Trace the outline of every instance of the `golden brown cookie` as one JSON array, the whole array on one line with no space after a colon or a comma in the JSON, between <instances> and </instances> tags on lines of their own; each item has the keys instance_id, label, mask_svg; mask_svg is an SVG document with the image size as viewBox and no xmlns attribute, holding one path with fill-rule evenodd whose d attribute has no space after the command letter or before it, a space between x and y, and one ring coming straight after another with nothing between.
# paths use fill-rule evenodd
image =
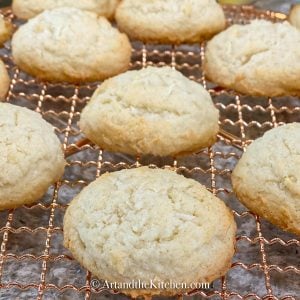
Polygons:
<instances>
[{"instance_id":1,"label":"golden brown cookie","mask_svg":"<svg viewBox=\"0 0 300 300\"><path fill-rule=\"evenodd\" d=\"M141 1L131 0L123 0L117 9L116 16L116 20L119 28L126 33L131 39L154 43L173 43L177 44L184 43L197 43L202 41L208 39L225 28L225 17L221 6L214 0L145 0Z\"/></svg>"},{"instance_id":2,"label":"golden brown cookie","mask_svg":"<svg viewBox=\"0 0 300 300\"><path fill-rule=\"evenodd\" d=\"M0 210L9 209L17 207L26 204L30 204L39 200L45 193L51 184L59 180L64 173L65 161L60 141L55 134L52 126L42 119L39 114L24 108L6 103L0 103L0 183Z\"/></svg>"},{"instance_id":3,"label":"golden brown cookie","mask_svg":"<svg viewBox=\"0 0 300 300\"><path fill-rule=\"evenodd\" d=\"M9 89L10 81L10 79L6 68L4 63L3 63L1 59L0 60L0 102L5 100L5 97Z\"/></svg>"},{"instance_id":4,"label":"golden brown cookie","mask_svg":"<svg viewBox=\"0 0 300 300\"><path fill-rule=\"evenodd\" d=\"M151 154L159 156L178 155L194 152L198 150L212 145L216 140L219 127L218 123L219 113L215 107L209 94L201 85L187 78L179 72L168 67L161 68L149 67L138 71L129 71L106 81L97 89L92 98L81 114L80 127L85 135L95 143L107 150L135 155L144 154Z\"/></svg>"},{"instance_id":5,"label":"golden brown cookie","mask_svg":"<svg viewBox=\"0 0 300 300\"><path fill-rule=\"evenodd\" d=\"M126 71L129 66L131 55L131 45L126 35L122 34L109 23L104 17L100 17L93 13L80 10L76 8L59 8L44 12L30 20L24 25L20 27L14 35L12 41L12 48L13 58L16 64L24 71L34 76L46 81L80 83L94 81L99 81Z\"/></svg>"},{"instance_id":6,"label":"golden brown cookie","mask_svg":"<svg viewBox=\"0 0 300 300\"><path fill-rule=\"evenodd\" d=\"M2 46L11 36L13 32L13 27L12 23L8 20L4 19L4 18L0 13L0 46Z\"/></svg>"},{"instance_id":7,"label":"golden brown cookie","mask_svg":"<svg viewBox=\"0 0 300 300\"><path fill-rule=\"evenodd\" d=\"M210 193L206 188L194 180L185 178L171 171L144 167L139 169L125 170L103 175L84 189L71 203L64 218L64 244L72 253L75 259L96 276L109 282L126 283L139 280L145 284L146 288L142 289L119 289L123 292L133 297L158 295L173 296L193 289L193 283L209 283L223 275L230 268L234 250L236 227L233 215L223 202ZM177 288L170 286L164 289L159 287L159 283L172 281L178 284ZM150 287L151 280L157 288ZM184 282L186 287L182 286Z\"/></svg>"},{"instance_id":8,"label":"golden brown cookie","mask_svg":"<svg viewBox=\"0 0 300 300\"><path fill-rule=\"evenodd\" d=\"M300 129L300 123L294 123L276 128L269 131L262 137L255 141L249 146L234 170L232 177L233 188L241 202L252 211L263 217L278 227L296 234L300 234Z\"/></svg>"},{"instance_id":9,"label":"golden brown cookie","mask_svg":"<svg viewBox=\"0 0 300 300\"><path fill-rule=\"evenodd\" d=\"M13 7L13 13L19 18L24 19L28 19L34 17L39 14L46 10L62 7L74 7L80 9L89 11L108 18L110 19L114 16L115 10L120 1L121 0L13 0L12 9Z\"/></svg>"},{"instance_id":10,"label":"golden brown cookie","mask_svg":"<svg viewBox=\"0 0 300 300\"><path fill-rule=\"evenodd\" d=\"M223 32L215 36L207 45L204 69L206 76L213 82L224 87L229 88L248 95L272 97L290 95L300 95L300 32L288 23L273 23L263 20L256 20L246 25L233 25Z\"/></svg>"}]
</instances>

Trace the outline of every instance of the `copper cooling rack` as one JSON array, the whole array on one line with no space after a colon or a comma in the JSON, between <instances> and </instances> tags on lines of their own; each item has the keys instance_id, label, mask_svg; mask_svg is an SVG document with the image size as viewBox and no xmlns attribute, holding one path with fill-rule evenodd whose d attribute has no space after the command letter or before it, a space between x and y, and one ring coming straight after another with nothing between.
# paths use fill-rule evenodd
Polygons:
<instances>
[{"instance_id":1,"label":"copper cooling rack","mask_svg":"<svg viewBox=\"0 0 300 300\"><path fill-rule=\"evenodd\" d=\"M132 69L138 69L150 65L162 66L170 65L192 79L202 83L210 92L221 114L220 124L222 129L217 143L212 147L192 156L178 158L132 157L119 154L113 154L92 145L75 145L82 137L77 124L81 111L96 88L96 84L80 86L42 83L19 71L12 61L9 42L0 52L0 56L6 64L12 79L9 92L6 100L11 103L27 107L38 112L55 127L65 150L71 146L79 151L68 158L68 164L63 180L52 187L38 204L0 213L0 299L96 299L125 297L106 290L96 290L91 286L92 274L80 267L63 246L62 228L64 212L71 199L86 185L104 172L144 165L171 168L206 185L208 189L226 202L234 212L238 226L237 247L232 266L227 275L217 280L210 289L195 291L183 297L222 299L300 299L300 263L299 250L300 242L295 236L284 233L245 209L233 195L230 180L230 174L246 146L253 140L271 128L287 122L300 121L300 100L296 98L280 98L272 99L247 97L217 87L206 81L205 76L201 70L202 62L205 56L205 44L189 46L157 46L134 43ZM229 7L225 8L229 23L244 23L257 17L279 22L285 19L284 15L268 11L261 12L249 7ZM7 9L3 14L12 18L17 27L18 22Z\"/></svg>"}]
</instances>

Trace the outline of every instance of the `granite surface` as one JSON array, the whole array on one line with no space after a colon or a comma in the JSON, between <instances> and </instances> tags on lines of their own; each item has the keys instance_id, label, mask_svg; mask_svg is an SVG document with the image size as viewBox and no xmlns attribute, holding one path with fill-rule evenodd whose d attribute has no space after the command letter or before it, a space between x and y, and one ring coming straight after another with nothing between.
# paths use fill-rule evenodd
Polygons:
<instances>
[{"instance_id":1,"label":"granite surface","mask_svg":"<svg viewBox=\"0 0 300 300\"><path fill-rule=\"evenodd\" d=\"M70 285L78 288L86 286L86 271L75 261L71 259L71 254L64 248L61 229L65 207L81 189L98 175L108 171L113 171L136 163L136 159L126 155L101 152L96 148L88 147L84 150L70 157L63 182L55 195L53 186L40 202L42 205L21 208L14 211L7 243L4 249L3 236L4 230L0 231L0 241L7 257L4 261L2 276L0 283L0 299L38 299L39 288L43 290L41 299L61 299L65 300L88 299L125 299L125 296L112 294L108 292L97 293L93 289L90 294L83 289L78 294ZM210 299L226 299L222 292L226 291L227 299L240 299L239 295L252 299L267 298L268 294L260 249L256 220L236 198L231 191L230 174L242 153L240 148L220 139L210 151L206 150L192 156L177 159L178 172L197 180L211 189L235 211L239 238L232 268L223 279L215 280L213 288L204 292L210 295ZM67 144L74 143L82 137L78 130L77 124L80 112L96 86L81 87L79 92L73 87L47 86L45 92L49 97L40 102L39 95L42 91L41 85L31 81L27 75L22 73L18 76L28 84L17 83L14 87L9 102L35 109L39 107L44 114L44 118L55 126L61 140ZM261 233L267 242L264 244L267 264L271 266L268 271L270 278L269 285L273 299L290 296L290 299L300 299L300 274L289 266L293 266L300 269L299 238L293 235L285 233L261 219ZM291 111L296 107L300 107L300 101L296 98L287 98L273 99L274 115L270 114L270 104L268 99L240 97L241 104L246 104L250 107L242 110L243 120L251 125L245 127L245 140L255 139L273 126L272 122L285 122L300 121L300 111ZM235 97L231 95L221 95L213 98L221 113L221 123L223 129L241 139L241 131ZM184 73L200 79L201 75L197 70L184 66L200 64L200 50L199 46L175 48L175 61ZM291 4L300 1L277 1L265 0L256 2L257 7L287 12ZM174 166L174 160L170 158L141 157L140 164L154 164L160 167L167 165ZM171 63L171 57L166 54L163 59L155 54L149 55L147 61L157 64L163 60L167 63ZM9 49L0 50L0 55L10 67L11 77L15 73L9 57ZM0 228L6 225L9 212L0 212ZM138 50L134 56L134 61L142 61ZM70 99L74 94L79 97L75 105ZM50 255L50 260L44 261L44 254ZM203 299L201 295L190 296L196 299ZM196 54L192 58L188 54L189 50ZM212 167L216 177L210 176ZM151 52L154 48L150 46L146 48ZM64 95L67 99L61 99L58 95ZM54 285L58 286L61 290L53 289ZM72 128L70 132L68 125L68 121ZM141 45L135 46L140 51ZM257 121L264 126L257 126ZM14 282L16 285L5 286ZM23 286L23 291L17 285ZM154 47L160 51L160 47Z\"/></svg>"}]
</instances>

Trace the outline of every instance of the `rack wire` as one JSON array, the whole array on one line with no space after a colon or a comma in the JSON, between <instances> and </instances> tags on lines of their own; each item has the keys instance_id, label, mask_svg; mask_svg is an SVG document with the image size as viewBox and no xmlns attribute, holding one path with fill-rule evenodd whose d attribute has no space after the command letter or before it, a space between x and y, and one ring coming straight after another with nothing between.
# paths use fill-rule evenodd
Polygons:
<instances>
[{"instance_id":1,"label":"rack wire","mask_svg":"<svg viewBox=\"0 0 300 300\"><path fill-rule=\"evenodd\" d=\"M148 156L136 158L118 153L113 154L89 144L75 144L83 138L77 124L81 110L89 100L97 84L81 85L83 86L42 83L21 72L12 61L9 42L0 52L12 78L8 95L6 101L18 105L25 106L40 113L49 122L53 125L63 145L65 151L71 147L77 151L69 158L64 178L52 187L39 203L0 213L0 299L82 299L125 298L111 291L91 287L92 274L82 268L63 247L63 238L62 229L64 212L70 201L87 184L103 173L144 165L163 168L171 168L184 175L205 184L210 191L225 201L234 212L238 226L236 253L230 270L224 277L215 281L211 289L194 291L183 297L218 299L299 299L300 264L299 251L300 241L294 236L281 231L252 213L239 203L233 194L230 179L231 172L247 145L266 131L278 125L294 121L300 121L300 99L287 97L272 99L247 97L218 87L207 81L201 69L202 63L205 56L205 44L176 46L169 45L157 46L134 43L131 69L138 69L151 65L159 66L170 65L208 89L221 113L220 123L222 130L217 143L212 147L187 157L169 158L160 158ZM268 19L275 22L285 20L285 15L269 11L258 11L251 7L232 7L225 7L228 23L245 23L254 18ZM9 10L4 10L4 15L13 19L17 27L19 23Z\"/></svg>"}]
</instances>

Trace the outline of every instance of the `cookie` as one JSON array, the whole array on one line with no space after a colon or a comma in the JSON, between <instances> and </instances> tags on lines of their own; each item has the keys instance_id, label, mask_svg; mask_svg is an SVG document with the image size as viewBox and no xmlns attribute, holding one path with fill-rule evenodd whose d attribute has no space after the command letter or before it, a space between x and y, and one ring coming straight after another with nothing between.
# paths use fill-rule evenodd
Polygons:
<instances>
[{"instance_id":1,"label":"cookie","mask_svg":"<svg viewBox=\"0 0 300 300\"><path fill-rule=\"evenodd\" d=\"M13 26L11 22L7 20L0 14L0 46L1 46L11 37L13 30Z\"/></svg>"},{"instance_id":2,"label":"cookie","mask_svg":"<svg viewBox=\"0 0 300 300\"><path fill-rule=\"evenodd\" d=\"M28 19L33 17L37 15L46 10L62 7L72 7L93 12L110 19L114 16L115 10L120 1L121 0L82 0L78 1L70 0L13 0L12 6L13 12L18 18L24 19Z\"/></svg>"},{"instance_id":3,"label":"cookie","mask_svg":"<svg viewBox=\"0 0 300 300\"><path fill-rule=\"evenodd\" d=\"M10 79L4 63L3 63L1 59L0 60L0 102L6 99L5 98L5 97L9 89L10 81Z\"/></svg>"},{"instance_id":4,"label":"cookie","mask_svg":"<svg viewBox=\"0 0 300 300\"><path fill-rule=\"evenodd\" d=\"M288 18L289 22L298 29L300 29L300 4L296 4L298 5L294 5L291 10Z\"/></svg>"},{"instance_id":5,"label":"cookie","mask_svg":"<svg viewBox=\"0 0 300 300\"><path fill-rule=\"evenodd\" d=\"M226 23L224 13L220 5L214 0L146 0L142 1L130 0L123 0L116 10L116 20L119 28L123 31L128 34L131 39L152 43L171 43L175 44L186 43L197 43L202 41L208 39L225 28Z\"/></svg>"},{"instance_id":6,"label":"cookie","mask_svg":"<svg viewBox=\"0 0 300 300\"><path fill-rule=\"evenodd\" d=\"M116 29L103 17L99 17L93 13L80 10L76 8L57 8L57 9L46 11L30 20L24 25L20 27L13 37L12 42L12 48L13 58L16 64L24 71L34 76L46 81L79 83L83 82L98 81L115 75L127 70L129 66L131 55L131 45L126 35L122 34Z\"/></svg>"},{"instance_id":7,"label":"cookie","mask_svg":"<svg viewBox=\"0 0 300 300\"><path fill-rule=\"evenodd\" d=\"M92 141L107 150L135 155L144 154L150 154L160 156L177 155L194 152L202 148L211 146L216 140L219 127L218 123L219 113L215 107L209 94L201 85L185 77L179 72L168 67L161 68L150 67L137 71L129 71L106 81L98 88L81 114L80 127L85 135Z\"/></svg>"},{"instance_id":8,"label":"cookie","mask_svg":"<svg viewBox=\"0 0 300 300\"><path fill-rule=\"evenodd\" d=\"M149 286L151 279L158 289L120 290L133 297L159 295L172 296L190 290L189 285L196 282L210 282L225 274L231 265L231 260L234 253L236 226L233 215L223 202L214 196L203 186L194 180L185 178L172 171L143 167L138 169L126 170L105 174L87 187L71 202L64 219L64 244L72 253L75 259L96 276L109 282L126 283L139 280ZM158 283L172 281L179 284L186 283L188 288L184 287L160 289Z\"/></svg>"},{"instance_id":9,"label":"cookie","mask_svg":"<svg viewBox=\"0 0 300 300\"><path fill-rule=\"evenodd\" d=\"M205 73L208 79L217 84L227 88L233 89L244 94L256 96L264 96L271 97L300 94L300 32L288 23L273 23L263 20L256 20L246 25L234 25L223 32L215 36L212 40L208 42L204 67Z\"/></svg>"},{"instance_id":10,"label":"cookie","mask_svg":"<svg viewBox=\"0 0 300 300\"><path fill-rule=\"evenodd\" d=\"M269 131L262 137L255 141L249 146L234 170L232 177L233 188L241 202L253 212L261 216L282 229L300 235L300 146L299 142L300 138L300 123L293 123L276 128Z\"/></svg>"},{"instance_id":11,"label":"cookie","mask_svg":"<svg viewBox=\"0 0 300 300\"><path fill-rule=\"evenodd\" d=\"M53 127L41 118L39 114L24 108L5 103L0 103L0 171L0 210L15 208L25 204L30 204L40 199L48 189L50 185L59 180L63 174L65 165L64 157L60 141L54 133Z\"/></svg>"}]
</instances>

